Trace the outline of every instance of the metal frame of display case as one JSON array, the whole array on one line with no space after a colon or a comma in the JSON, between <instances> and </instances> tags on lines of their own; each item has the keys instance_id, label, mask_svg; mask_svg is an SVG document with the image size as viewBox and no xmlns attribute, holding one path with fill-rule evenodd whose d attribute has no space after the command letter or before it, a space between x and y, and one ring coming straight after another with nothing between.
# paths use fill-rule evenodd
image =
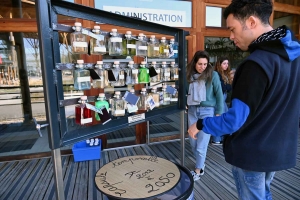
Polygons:
<instances>
[{"instance_id":1,"label":"metal frame of display case","mask_svg":"<svg viewBox=\"0 0 300 200\"><path fill-rule=\"evenodd\" d=\"M152 118L177 112L181 112L181 126L180 130L181 136L181 148L182 150L181 161L184 165L184 137L185 127L184 129L185 116L184 112L186 103L185 89L187 84L185 79L186 75L185 68L185 37L189 33L183 30L149 22L134 18L128 17L97 9L59 0L36 0L36 8L40 49L40 54L42 73L47 122L49 123L48 132L49 146L51 150L52 156L57 199L65 199L64 192L60 148L67 145L93 137L94 137L150 120ZM129 125L127 117L122 117L118 119L114 119L110 122L104 125L99 124L93 126L89 126L79 130L68 131L65 113L65 109L61 102L64 101L62 75L61 71L55 69L56 63L60 63L59 38L59 31L64 31L65 27L57 23L57 15L63 15L101 23L110 24L118 26L158 33L173 36L179 44L177 63L181 69L179 73L179 86L178 103L173 105L156 108L153 110L145 113L145 120L138 121Z\"/></svg>"}]
</instances>

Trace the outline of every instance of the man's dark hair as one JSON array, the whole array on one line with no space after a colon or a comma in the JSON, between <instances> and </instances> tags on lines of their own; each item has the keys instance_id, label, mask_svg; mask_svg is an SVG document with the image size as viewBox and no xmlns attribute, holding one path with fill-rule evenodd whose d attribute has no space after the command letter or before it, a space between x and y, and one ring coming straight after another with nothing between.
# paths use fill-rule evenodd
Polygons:
<instances>
[{"instance_id":1,"label":"man's dark hair","mask_svg":"<svg viewBox=\"0 0 300 200\"><path fill-rule=\"evenodd\" d=\"M265 24L269 24L269 20L270 16L272 13L273 5L272 0L232 0L231 4L224 10L223 16L226 20L228 16L228 15L233 14L234 17L244 23L246 19L252 15L258 17L264 25Z\"/></svg>"}]
</instances>

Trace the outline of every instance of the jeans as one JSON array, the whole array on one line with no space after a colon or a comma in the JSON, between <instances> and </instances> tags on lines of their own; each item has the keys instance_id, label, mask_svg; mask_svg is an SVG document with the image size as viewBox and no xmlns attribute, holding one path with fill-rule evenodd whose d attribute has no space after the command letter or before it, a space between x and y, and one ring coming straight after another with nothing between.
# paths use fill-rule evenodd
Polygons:
<instances>
[{"instance_id":1,"label":"jeans","mask_svg":"<svg viewBox=\"0 0 300 200\"><path fill-rule=\"evenodd\" d=\"M190 137L189 138L193 153L194 153L196 160L196 166L194 166L198 169L204 169L204 165L206 157L207 149L209 142L210 138L210 134L207 134L201 130L202 131L198 132L196 136L197 138L196 140ZM188 111L188 125L189 127L196 122L197 122L198 119L202 119L206 117L210 117L214 116L214 107L207 107L193 106L189 106Z\"/></svg>"},{"instance_id":2,"label":"jeans","mask_svg":"<svg viewBox=\"0 0 300 200\"><path fill-rule=\"evenodd\" d=\"M224 110L223 111L224 113L228 111L228 107L226 102L227 94L228 93L224 93L223 95L224 99ZM215 142L221 142L223 139L223 137L221 136L212 136L212 141Z\"/></svg>"},{"instance_id":3,"label":"jeans","mask_svg":"<svg viewBox=\"0 0 300 200\"><path fill-rule=\"evenodd\" d=\"M272 181L275 174L275 172L257 172L244 170L240 168L233 166L232 167L232 173L235 180L235 182L238 194L240 200L272 200L272 197L270 189L270 185Z\"/></svg>"}]
</instances>

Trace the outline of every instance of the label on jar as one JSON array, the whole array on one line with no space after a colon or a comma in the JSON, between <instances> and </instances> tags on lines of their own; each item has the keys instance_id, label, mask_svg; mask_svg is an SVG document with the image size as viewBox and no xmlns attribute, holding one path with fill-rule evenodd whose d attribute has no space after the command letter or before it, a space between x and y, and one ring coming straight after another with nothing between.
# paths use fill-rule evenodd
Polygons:
<instances>
[{"instance_id":1,"label":"label on jar","mask_svg":"<svg viewBox=\"0 0 300 200\"><path fill-rule=\"evenodd\" d=\"M112 42L122 42L122 38L118 37L111 37L110 40Z\"/></svg>"},{"instance_id":2,"label":"label on jar","mask_svg":"<svg viewBox=\"0 0 300 200\"><path fill-rule=\"evenodd\" d=\"M94 47L94 52L106 52L106 48L104 47Z\"/></svg>"},{"instance_id":3,"label":"label on jar","mask_svg":"<svg viewBox=\"0 0 300 200\"><path fill-rule=\"evenodd\" d=\"M81 124L91 123L92 122L92 118L87 118L85 119L81 119Z\"/></svg>"},{"instance_id":4,"label":"label on jar","mask_svg":"<svg viewBox=\"0 0 300 200\"><path fill-rule=\"evenodd\" d=\"M169 49L164 49L164 53L169 53Z\"/></svg>"},{"instance_id":5,"label":"label on jar","mask_svg":"<svg viewBox=\"0 0 300 200\"><path fill-rule=\"evenodd\" d=\"M133 69L132 72L132 74L138 74L138 69Z\"/></svg>"},{"instance_id":6,"label":"label on jar","mask_svg":"<svg viewBox=\"0 0 300 200\"><path fill-rule=\"evenodd\" d=\"M138 49L141 50L147 50L147 46L139 46Z\"/></svg>"},{"instance_id":7,"label":"label on jar","mask_svg":"<svg viewBox=\"0 0 300 200\"><path fill-rule=\"evenodd\" d=\"M115 110L114 113L116 115L125 114L125 110Z\"/></svg>"},{"instance_id":8,"label":"label on jar","mask_svg":"<svg viewBox=\"0 0 300 200\"><path fill-rule=\"evenodd\" d=\"M173 53L178 53L178 50L173 50Z\"/></svg>"},{"instance_id":9,"label":"label on jar","mask_svg":"<svg viewBox=\"0 0 300 200\"><path fill-rule=\"evenodd\" d=\"M119 79L124 79L124 75L119 75Z\"/></svg>"},{"instance_id":10,"label":"label on jar","mask_svg":"<svg viewBox=\"0 0 300 200\"><path fill-rule=\"evenodd\" d=\"M127 44L127 48L134 48L135 50L136 46L135 44L134 44Z\"/></svg>"},{"instance_id":11,"label":"label on jar","mask_svg":"<svg viewBox=\"0 0 300 200\"><path fill-rule=\"evenodd\" d=\"M88 47L88 46L87 42L73 42L73 47Z\"/></svg>"},{"instance_id":12,"label":"label on jar","mask_svg":"<svg viewBox=\"0 0 300 200\"><path fill-rule=\"evenodd\" d=\"M170 101L170 97L166 97L168 98L164 98L164 102L169 101Z\"/></svg>"},{"instance_id":13,"label":"label on jar","mask_svg":"<svg viewBox=\"0 0 300 200\"><path fill-rule=\"evenodd\" d=\"M174 75L174 78L178 78L178 75Z\"/></svg>"},{"instance_id":14,"label":"label on jar","mask_svg":"<svg viewBox=\"0 0 300 200\"><path fill-rule=\"evenodd\" d=\"M159 51L159 47L154 47L154 51Z\"/></svg>"},{"instance_id":15,"label":"label on jar","mask_svg":"<svg viewBox=\"0 0 300 200\"><path fill-rule=\"evenodd\" d=\"M166 77L170 77L170 73L164 73L165 78Z\"/></svg>"},{"instance_id":16,"label":"label on jar","mask_svg":"<svg viewBox=\"0 0 300 200\"><path fill-rule=\"evenodd\" d=\"M85 76L87 77L77 77L77 82L89 82L90 80L90 76Z\"/></svg>"},{"instance_id":17,"label":"label on jar","mask_svg":"<svg viewBox=\"0 0 300 200\"><path fill-rule=\"evenodd\" d=\"M160 69L156 69L156 73L160 73Z\"/></svg>"}]
</instances>

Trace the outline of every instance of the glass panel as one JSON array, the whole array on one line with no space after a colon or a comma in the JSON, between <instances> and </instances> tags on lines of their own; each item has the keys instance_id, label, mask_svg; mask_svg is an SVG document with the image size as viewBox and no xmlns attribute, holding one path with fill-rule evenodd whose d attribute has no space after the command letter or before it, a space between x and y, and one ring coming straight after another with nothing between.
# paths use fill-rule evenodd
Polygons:
<instances>
[{"instance_id":1,"label":"glass panel","mask_svg":"<svg viewBox=\"0 0 300 200\"><path fill-rule=\"evenodd\" d=\"M275 2L287 4L291 5L300 6L300 1L296 0L275 0Z\"/></svg>"},{"instance_id":2,"label":"glass panel","mask_svg":"<svg viewBox=\"0 0 300 200\"><path fill-rule=\"evenodd\" d=\"M226 28L226 22L223 17L223 13L225 8L220 7L206 6L206 26L211 27L221 27Z\"/></svg>"},{"instance_id":3,"label":"glass panel","mask_svg":"<svg viewBox=\"0 0 300 200\"><path fill-rule=\"evenodd\" d=\"M280 26L285 25L291 29L298 38L300 38L299 36L300 22L300 15L296 15L288 13L280 12L275 11L274 14L273 27L276 28Z\"/></svg>"},{"instance_id":4,"label":"glass panel","mask_svg":"<svg viewBox=\"0 0 300 200\"><path fill-rule=\"evenodd\" d=\"M231 69L232 68L236 68L239 64L248 54L247 52L244 52L237 48L236 47L232 41L228 38L222 37L221 38L217 37L205 37L205 50L209 53L210 57L210 62L214 67L215 63L220 56L224 56L228 57Z\"/></svg>"}]
</instances>

